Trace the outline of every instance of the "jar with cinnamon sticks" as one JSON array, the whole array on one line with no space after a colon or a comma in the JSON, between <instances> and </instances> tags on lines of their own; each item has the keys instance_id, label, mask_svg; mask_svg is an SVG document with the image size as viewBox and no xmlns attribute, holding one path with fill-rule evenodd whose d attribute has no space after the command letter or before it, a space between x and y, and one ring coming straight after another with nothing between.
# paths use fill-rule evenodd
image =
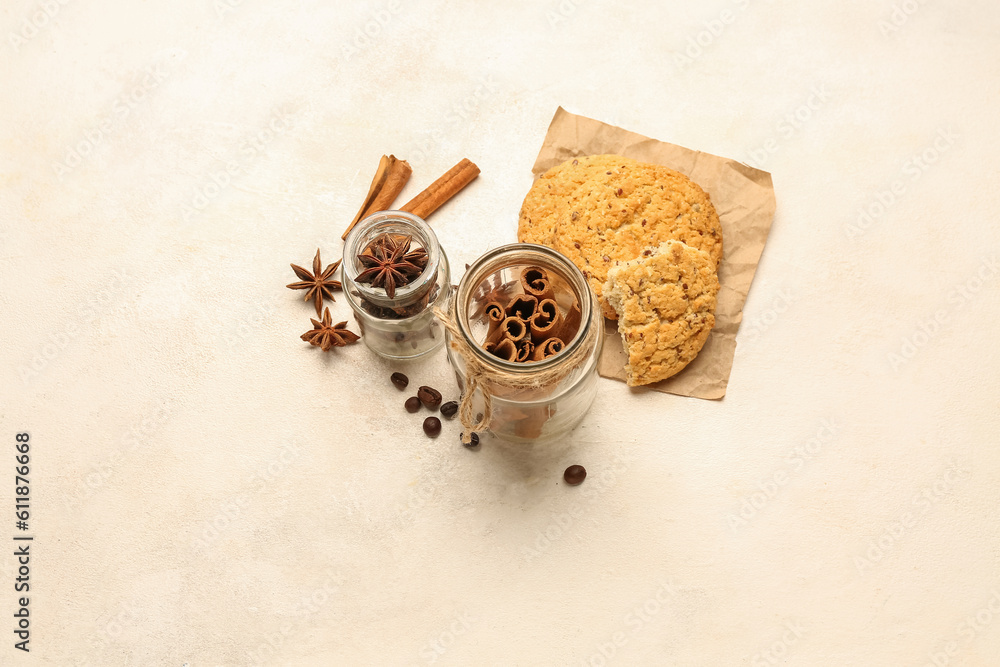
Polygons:
<instances>
[{"instance_id":1,"label":"jar with cinnamon sticks","mask_svg":"<svg viewBox=\"0 0 1000 667\"><path fill-rule=\"evenodd\" d=\"M488 252L471 265L460 282L448 310L436 309L448 332L448 354L463 392L460 414L464 427L463 440L469 441L472 432L488 429L503 440L522 443L547 441L564 436L580 422L595 398L598 379L597 366L603 335L603 318L594 296L580 270L564 256L547 247L530 244L510 244Z\"/></svg>"},{"instance_id":2,"label":"jar with cinnamon sticks","mask_svg":"<svg viewBox=\"0 0 1000 667\"><path fill-rule=\"evenodd\" d=\"M362 338L369 348L383 357L394 359L407 359L422 356L439 348L444 342L444 332L432 309L447 303L451 293L450 272L448 260L433 231L421 218L406 212L389 210L368 216L351 229L345 241L342 268L343 290L362 331Z\"/></svg>"}]
</instances>

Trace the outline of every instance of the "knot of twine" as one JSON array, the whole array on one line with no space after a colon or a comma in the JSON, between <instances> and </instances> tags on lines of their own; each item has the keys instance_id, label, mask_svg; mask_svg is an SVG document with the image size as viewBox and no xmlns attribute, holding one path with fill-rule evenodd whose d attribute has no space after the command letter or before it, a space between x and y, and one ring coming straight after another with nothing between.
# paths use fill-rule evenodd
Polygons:
<instances>
[{"instance_id":1,"label":"knot of twine","mask_svg":"<svg viewBox=\"0 0 1000 667\"><path fill-rule=\"evenodd\" d=\"M524 373L511 372L487 363L472 349L456 323L454 315L454 300L446 311L437 306L432 309L434 314L450 334L450 346L465 362L464 386L458 415L463 426L462 441L465 445L471 443L472 433L487 430L492 420L493 396L501 392L548 387L562 380L590 354L592 345L598 334L596 326L589 326L586 338L568 355L561 359L561 363L534 372ZM476 419L473 414L474 395L477 390L482 394L484 404L482 414Z\"/></svg>"}]
</instances>

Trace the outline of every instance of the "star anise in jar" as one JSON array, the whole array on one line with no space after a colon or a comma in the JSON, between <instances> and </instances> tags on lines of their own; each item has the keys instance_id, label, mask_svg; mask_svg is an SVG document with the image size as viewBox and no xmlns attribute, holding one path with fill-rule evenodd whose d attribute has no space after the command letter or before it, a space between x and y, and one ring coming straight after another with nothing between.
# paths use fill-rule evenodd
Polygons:
<instances>
[{"instance_id":1,"label":"star anise in jar","mask_svg":"<svg viewBox=\"0 0 1000 667\"><path fill-rule=\"evenodd\" d=\"M321 316L324 298L335 301L332 291L341 288L341 282L331 279L340 264L340 260L321 270L322 265L320 257L320 252L318 248L313 263L313 273L295 264L289 265L301 280L286 286L291 289L307 289L304 300L313 299L317 317Z\"/></svg>"},{"instance_id":2,"label":"star anise in jar","mask_svg":"<svg viewBox=\"0 0 1000 667\"><path fill-rule=\"evenodd\" d=\"M428 257L426 250L424 248L420 247L404 255L403 259L417 266L422 270L427 267Z\"/></svg>"},{"instance_id":3,"label":"star anise in jar","mask_svg":"<svg viewBox=\"0 0 1000 667\"><path fill-rule=\"evenodd\" d=\"M412 238L408 236L398 237L386 234L379 237L369 244L357 258L365 268L356 278L357 283L368 283L375 287L382 287L390 299L394 298L396 288L405 286L422 273L427 261L426 251L421 248L409 253Z\"/></svg>"},{"instance_id":4,"label":"star anise in jar","mask_svg":"<svg viewBox=\"0 0 1000 667\"><path fill-rule=\"evenodd\" d=\"M422 270L427 266L428 256L425 248L419 247L411 251L412 241L412 237L404 234L400 235L386 233L379 236L370 243L363 253L366 255L372 255L375 248L382 246L391 254L402 248L403 255L402 259L418 267Z\"/></svg>"},{"instance_id":5,"label":"star anise in jar","mask_svg":"<svg viewBox=\"0 0 1000 667\"><path fill-rule=\"evenodd\" d=\"M328 351L333 347L340 347L357 342L361 337L348 330L346 321L333 325L329 309L326 308L321 322L311 318L310 319L315 328L301 335L301 339L321 348L324 352Z\"/></svg>"}]
</instances>

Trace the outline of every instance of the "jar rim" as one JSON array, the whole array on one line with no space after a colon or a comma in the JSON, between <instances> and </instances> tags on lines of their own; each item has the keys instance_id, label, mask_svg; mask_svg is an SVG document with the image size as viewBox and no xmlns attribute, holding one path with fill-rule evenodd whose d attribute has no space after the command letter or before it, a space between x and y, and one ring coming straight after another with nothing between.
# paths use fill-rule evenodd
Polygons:
<instances>
[{"instance_id":1,"label":"jar rim","mask_svg":"<svg viewBox=\"0 0 1000 667\"><path fill-rule=\"evenodd\" d=\"M505 245L489 250L475 261L467 270L460 281L455 296L455 321L460 332L479 361L503 371L522 374L535 372L555 366L572 356L573 352L582 344L593 314L594 300L588 283L579 268L565 256L551 248L537 244L515 243ZM542 360L521 362L507 361L489 353L473 338L469 321L467 304L474 290L488 274L510 265L522 264L532 266L531 254L542 259L546 269L555 268L561 271L561 277L574 288L581 312L579 328L571 341L566 342L564 348L557 354ZM510 253L527 253L530 257L514 262L503 263L503 256Z\"/></svg>"},{"instance_id":2,"label":"jar rim","mask_svg":"<svg viewBox=\"0 0 1000 667\"><path fill-rule=\"evenodd\" d=\"M421 296L423 292L430 288L429 279L437 275L441 254L439 241L435 233L423 219L408 212L397 210L385 210L374 213L359 221L349 233L345 241L341 271L342 281L351 283L359 292L364 300L382 307L392 307L396 305L404 305ZM422 272L409 283L396 288L394 296L391 300L382 288L373 288L366 283L357 283L356 279L360 272L356 264L356 257L364 249L360 247L364 235L370 231L373 226L397 221L414 230L416 238L427 253L428 261Z\"/></svg>"}]
</instances>

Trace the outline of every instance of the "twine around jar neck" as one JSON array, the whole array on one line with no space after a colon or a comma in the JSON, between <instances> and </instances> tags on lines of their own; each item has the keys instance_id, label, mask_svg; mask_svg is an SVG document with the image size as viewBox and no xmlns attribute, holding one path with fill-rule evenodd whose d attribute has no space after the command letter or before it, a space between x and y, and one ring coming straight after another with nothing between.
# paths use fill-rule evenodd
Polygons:
<instances>
[{"instance_id":1,"label":"twine around jar neck","mask_svg":"<svg viewBox=\"0 0 1000 667\"><path fill-rule=\"evenodd\" d=\"M549 358L559 362L532 372L512 372L490 365L471 347L462 333L454 317L455 301L453 300L447 311L435 306L432 311L450 334L450 347L465 361L465 377L462 397L458 415L463 426L462 441L465 445L471 443L472 433L484 431L489 427L492 417L492 398L491 389L533 389L556 384L586 361L598 335L598 327L589 321L581 321L580 327L586 327L586 336L568 351ZM473 413L473 400L477 389L482 394L484 403L482 414L477 420Z\"/></svg>"}]
</instances>

